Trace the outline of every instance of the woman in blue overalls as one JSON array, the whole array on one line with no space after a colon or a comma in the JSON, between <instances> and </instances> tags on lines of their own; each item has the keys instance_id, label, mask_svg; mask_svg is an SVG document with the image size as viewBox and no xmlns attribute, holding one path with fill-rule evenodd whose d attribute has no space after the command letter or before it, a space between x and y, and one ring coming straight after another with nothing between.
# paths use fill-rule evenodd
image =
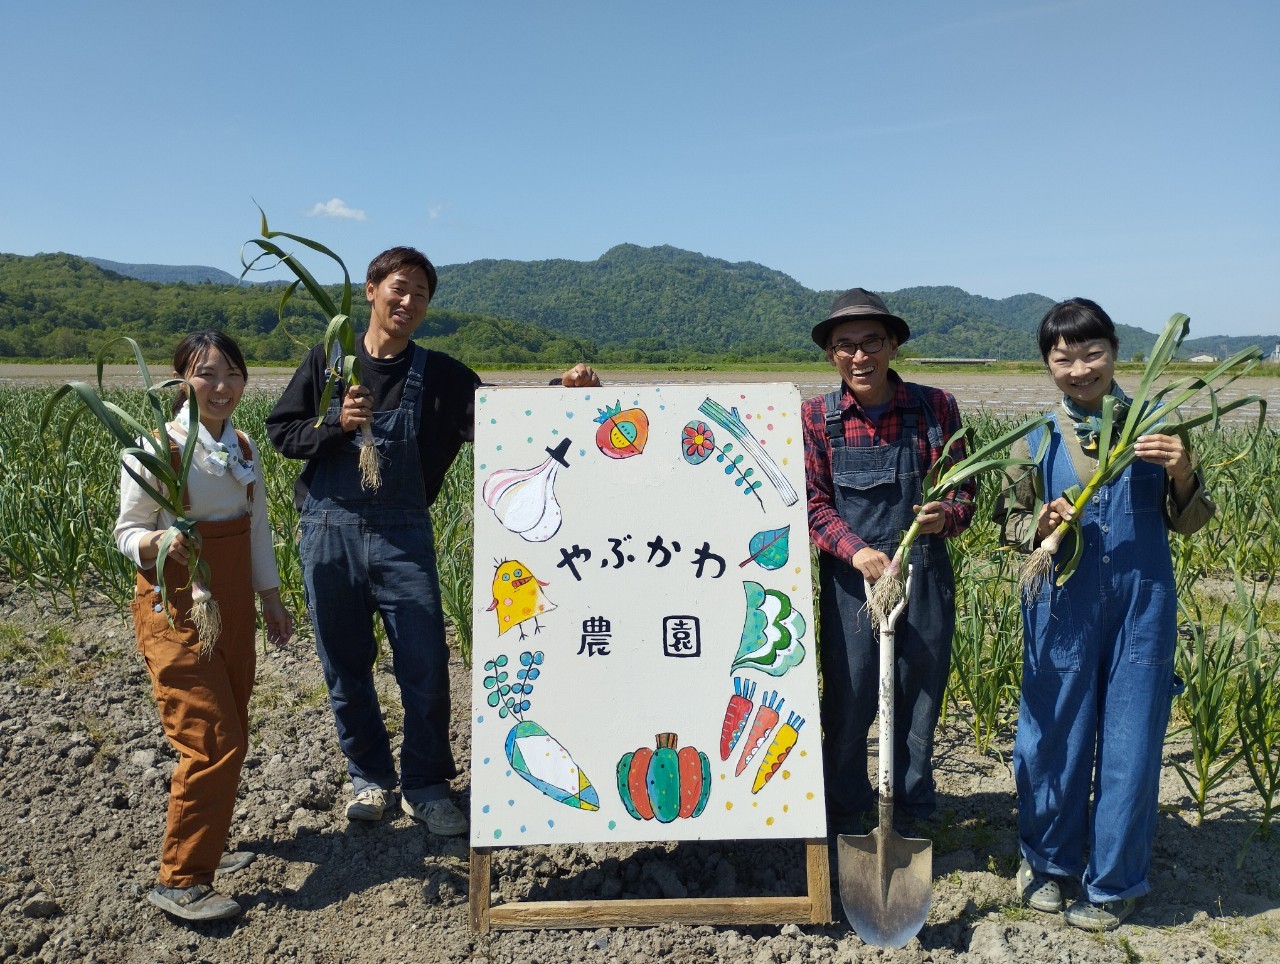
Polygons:
<instances>
[{"instance_id":1,"label":"woman in blue overalls","mask_svg":"<svg viewBox=\"0 0 1280 964\"><path fill-rule=\"evenodd\" d=\"M865 608L867 587L881 577L902 536L918 514L924 534L911 547L909 562L914 568L909 603L896 631L894 789L896 812L903 821L931 816L936 804L931 761L934 733L949 673L954 619L954 581L944 539L962 532L972 517L972 483L944 501L918 507L922 477L961 425L954 399L942 390L904 383L888 366L910 333L905 321L889 313L877 295L854 288L836 300L830 316L813 329L814 338L843 377L840 390L807 400L802 407L811 538L819 550L823 746L829 827L834 833L862 833L862 813L875 807L876 795L868 775L867 734L878 710L878 632Z\"/></svg>"},{"instance_id":2,"label":"woman in blue overalls","mask_svg":"<svg viewBox=\"0 0 1280 964\"><path fill-rule=\"evenodd\" d=\"M1061 588L1048 581L1035 598L1023 603L1024 641L1023 684L1014 754L1022 858L1018 889L1026 904L1049 913L1063 909L1063 878L1082 878L1083 896L1066 909L1067 923L1090 930L1112 930L1132 913L1136 898L1149 891L1148 876L1156 820L1162 747L1175 685L1176 597L1167 530L1190 534L1205 524L1214 512L1185 446L1178 435L1151 434L1135 442L1136 461L1115 481L1099 489L1085 510L1079 531L1084 543L1077 571ZM1052 424L1014 445L1012 456L1029 457L1048 430L1050 443L1039 465L1049 503L1037 508L1032 479L1012 473L997 513L1006 542L1029 548L1047 536L1073 509L1062 493L1074 484L1083 487L1096 469L1099 416L1105 396L1115 395L1121 410L1127 398L1112 379L1118 342L1112 320L1093 301L1074 299L1055 305L1039 324L1039 345L1050 374L1064 398Z\"/></svg>"}]
</instances>

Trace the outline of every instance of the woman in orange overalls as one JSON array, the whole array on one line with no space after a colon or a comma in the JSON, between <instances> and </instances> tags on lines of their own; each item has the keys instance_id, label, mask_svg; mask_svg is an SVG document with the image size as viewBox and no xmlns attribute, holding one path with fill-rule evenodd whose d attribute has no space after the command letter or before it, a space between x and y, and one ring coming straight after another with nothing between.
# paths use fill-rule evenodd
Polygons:
<instances>
[{"instance_id":1,"label":"woman in orange overalls","mask_svg":"<svg viewBox=\"0 0 1280 964\"><path fill-rule=\"evenodd\" d=\"M240 770L247 750L248 703L256 669L254 592L260 597L268 639L281 644L292 635L292 620L282 605L257 450L232 424L232 415L244 392L248 369L237 343L218 331L201 331L185 337L174 352L174 372L186 379L199 407L198 440L184 496L186 514L197 521L202 543L200 553L212 573L209 589L220 611L222 626L215 640L201 640L190 618L192 599L187 575L188 543L179 535L168 553L165 576L170 611L163 608L154 570L160 542L173 521L128 471L121 471L121 510L115 529L116 546L138 566L136 593L131 603L139 652L146 662L165 733L180 757L171 782L169 806L158 883L147 899L167 912L185 920L214 920L238 915L241 906L210 886L221 860L234 808ZM185 390L175 403L169 435L180 447L191 429ZM241 855L233 855L232 864L244 864ZM135 462L133 471L148 474Z\"/></svg>"}]
</instances>

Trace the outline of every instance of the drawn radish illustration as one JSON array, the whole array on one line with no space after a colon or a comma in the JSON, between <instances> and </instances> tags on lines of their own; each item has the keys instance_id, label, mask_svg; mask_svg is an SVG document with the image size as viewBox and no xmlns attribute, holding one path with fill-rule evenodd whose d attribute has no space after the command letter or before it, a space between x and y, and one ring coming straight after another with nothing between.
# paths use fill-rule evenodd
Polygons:
<instances>
[{"instance_id":1,"label":"drawn radish illustration","mask_svg":"<svg viewBox=\"0 0 1280 964\"><path fill-rule=\"evenodd\" d=\"M498 710L500 718L511 717L517 721L505 739L505 752L513 770L543 794L568 806L587 811L599 811L598 792L564 747L539 724L524 717L531 705L528 698L541 671L545 653L525 651L518 657L522 668L516 673L517 683L508 684L508 657L504 654L484 663L484 686L488 691L487 703Z\"/></svg>"}]
</instances>

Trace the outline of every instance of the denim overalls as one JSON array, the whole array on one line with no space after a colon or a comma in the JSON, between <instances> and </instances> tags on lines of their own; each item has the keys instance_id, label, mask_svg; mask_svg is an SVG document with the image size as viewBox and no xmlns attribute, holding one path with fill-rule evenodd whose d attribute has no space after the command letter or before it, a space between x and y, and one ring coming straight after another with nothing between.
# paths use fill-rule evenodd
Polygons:
<instances>
[{"instance_id":1,"label":"denim overalls","mask_svg":"<svg viewBox=\"0 0 1280 964\"><path fill-rule=\"evenodd\" d=\"M823 747L829 820L836 832L856 828L862 812L875 808L876 796L868 775L867 733L878 712L879 636L865 607L867 593L862 575L848 563L825 553L819 553ZM908 607L896 623L894 793L896 810L907 817L928 817L936 806L931 760L933 737L949 673L954 619L954 578L943 538L923 535L914 542L908 557L914 571ZM892 556L913 518L912 506L919 503L924 466L920 465L917 437L923 414L930 442L940 448L944 441L927 403L908 385L915 406L904 412L901 439L888 445L851 446L845 441L839 390L824 396L827 445L830 453L835 508L843 520L870 546Z\"/></svg>"},{"instance_id":2,"label":"denim overalls","mask_svg":"<svg viewBox=\"0 0 1280 964\"><path fill-rule=\"evenodd\" d=\"M416 804L445 797L456 770L449 743L450 698L445 638L432 531L417 445L423 378L428 352L417 345L398 408L373 414L373 429L381 459L382 485L376 492L363 489L358 464L358 434L337 454L320 459L301 513L300 547L308 607L340 742L356 793L373 784L390 790L396 786L396 770L372 675L376 649L373 627L374 611L382 613L404 710L400 784L404 799ZM341 403L335 392L329 411L335 415Z\"/></svg>"},{"instance_id":3,"label":"denim overalls","mask_svg":"<svg viewBox=\"0 0 1280 964\"><path fill-rule=\"evenodd\" d=\"M1023 604L1024 638L1023 684L1014 750L1021 850L1036 872L1082 877L1086 897L1095 903L1141 896L1149 891L1147 878L1156 823L1161 755L1175 682L1176 596L1163 507L1167 491L1164 469L1136 459L1120 478L1098 490L1086 507L1080 529L1085 540L1077 570L1061 588L1049 581L1033 601ZM1054 498L1072 485L1086 484L1076 474L1057 422L1042 464L1046 497ZM1043 429L1027 436L1031 451L1037 451Z\"/></svg>"}]
</instances>

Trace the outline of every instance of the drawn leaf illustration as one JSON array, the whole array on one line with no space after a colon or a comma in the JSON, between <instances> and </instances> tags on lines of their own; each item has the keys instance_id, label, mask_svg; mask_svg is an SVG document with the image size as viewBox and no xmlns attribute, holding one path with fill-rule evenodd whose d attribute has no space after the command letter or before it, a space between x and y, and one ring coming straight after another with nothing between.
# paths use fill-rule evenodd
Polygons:
<instances>
[{"instance_id":1,"label":"drawn leaf illustration","mask_svg":"<svg viewBox=\"0 0 1280 964\"><path fill-rule=\"evenodd\" d=\"M740 568L753 561L765 570L776 570L785 565L789 557L789 525L780 528L762 531L755 534L749 542L750 556L740 564Z\"/></svg>"},{"instance_id":2,"label":"drawn leaf illustration","mask_svg":"<svg viewBox=\"0 0 1280 964\"><path fill-rule=\"evenodd\" d=\"M751 669L776 677L781 676L804 659L806 649L800 639L808 628L803 616L792 608L789 597L779 590L767 589L755 581L744 581L743 586L746 597L746 612L739 647L730 670Z\"/></svg>"}]
</instances>

